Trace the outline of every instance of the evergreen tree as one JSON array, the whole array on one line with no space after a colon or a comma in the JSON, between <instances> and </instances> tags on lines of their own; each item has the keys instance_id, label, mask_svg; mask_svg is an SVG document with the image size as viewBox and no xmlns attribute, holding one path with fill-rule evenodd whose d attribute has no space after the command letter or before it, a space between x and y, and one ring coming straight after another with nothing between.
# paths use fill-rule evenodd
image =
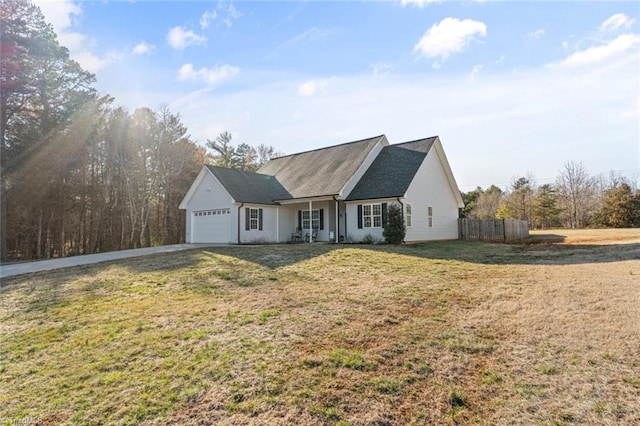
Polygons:
<instances>
[{"instance_id":1,"label":"evergreen tree","mask_svg":"<svg viewBox=\"0 0 640 426\"><path fill-rule=\"evenodd\" d=\"M464 205L461 216L464 218L469 217L471 213L475 208L479 198L484 192L481 187L478 186L475 190L466 193L462 192L461 195L463 199Z\"/></svg>"},{"instance_id":2,"label":"evergreen tree","mask_svg":"<svg viewBox=\"0 0 640 426\"><path fill-rule=\"evenodd\" d=\"M254 171L258 169L257 158L257 154L255 149L246 143L241 143L236 149L236 154L238 158L238 168L245 171Z\"/></svg>"},{"instance_id":3,"label":"evergreen tree","mask_svg":"<svg viewBox=\"0 0 640 426\"><path fill-rule=\"evenodd\" d=\"M606 191L604 202L601 209L597 214L598 222L602 225L618 228L629 227L640 227L640 190L634 194L628 184L622 183L610 190Z\"/></svg>"},{"instance_id":4,"label":"evergreen tree","mask_svg":"<svg viewBox=\"0 0 640 426\"><path fill-rule=\"evenodd\" d=\"M214 151L213 160L214 158L214 165L227 168L239 168L240 164L240 159L236 150L231 144L232 136L228 131L224 131L213 140L207 140L207 147Z\"/></svg>"},{"instance_id":5,"label":"evergreen tree","mask_svg":"<svg viewBox=\"0 0 640 426\"><path fill-rule=\"evenodd\" d=\"M536 196L534 206L534 219L532 225L540 227L542 229L560 225L560 214L562 210L558 207L556 190L552 185L546 184L540 187Z\"/></svg>"},{"instance_id":6,"label":"evergreen tree","mask_svg":"<svg viewBox=\"0 0 640 426\"><path fill-rule=\"evenodd\" d=\"M386 222L383 232L383 237L386 242L390 244L399 244L403 242L406 234L406 228L401 207L395 204L388 204Z\"/></svg>"}]
</instances>

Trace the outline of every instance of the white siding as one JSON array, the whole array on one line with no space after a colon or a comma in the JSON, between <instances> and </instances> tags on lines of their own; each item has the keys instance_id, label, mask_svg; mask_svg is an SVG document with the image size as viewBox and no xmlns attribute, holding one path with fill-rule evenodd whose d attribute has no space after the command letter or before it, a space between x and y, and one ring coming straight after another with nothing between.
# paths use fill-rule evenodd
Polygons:
<instances>
[{"instance_id":1,"label":"white siding","mask_svg":"<svg viewBox=\"0 0 640 426\"><path fill-rule=\"evenodd\" d=\"M412 227L408 228L405 241L420 241L458 239L458 202L445 173L442 162L447 160L440 145L436 144L430 151L420 167L408 189L404 201L412 205ZM433 207L433 227L428 227L428 207Z\"/></svg>"},{"instance_id":2,"label":"white siding","mask_svg":"<svg viewBox=\"0 0 640 426\"><path fill-rule=\"evenodd\" d=\"M249 204L244 204L240 209L240 237L241 243L273 243L278 241L277 229L278 225L277 222L277 206L273 206ZM263 210L263 217L262 230L254 229L246 230L246 208L254 208ZM237 213L237 206L236 208L236 215Z\"/></svg>"},{"instance_id":3,"label":"white siding","mask_svg":"<svg viewBox=\"0 0 640 426\"><path fill-rule=\"evenodd\" d=\"M352 241L359 242L363 240L367 235L371 235L376 240L382 241L383 239L382 233L384 228L358 228L358 210L357 206L361 204L379 204L386 203L389 205L393 203L397 203L397 200L394 198L392 199L368 200L346 203L347 225L347 231L346 240L352 239Z\"/></svg>"},{"instance_id":4,"label":"white siding","mask_svg":"<svg viewBox=\"0 0 640 426\"><path fill-rule=\"evenodd\" d=\"M288 205L281 205L280 208L280 242L288 242L291 240L291 236L295 231L297 220L296 216L297 210L294 206Z\"/></svg>"},{"instance_id":5,"label":"white siding","mask_svg":"<svg viewBox=\"0 0 640 426\"><path fill-rule=\"evenodd\" d=\"M186 235L185 241L188 243L199 241L196 235L198 229L194 228L194 219L193 215L194 211L229 208L230 209L229 228L226 240L220 242L237 242L233 230L235 229L237 212L233 200L228 193L217 180L204 168L196 182L197 186L186 205Z\"/></svg>"}]
</instances>

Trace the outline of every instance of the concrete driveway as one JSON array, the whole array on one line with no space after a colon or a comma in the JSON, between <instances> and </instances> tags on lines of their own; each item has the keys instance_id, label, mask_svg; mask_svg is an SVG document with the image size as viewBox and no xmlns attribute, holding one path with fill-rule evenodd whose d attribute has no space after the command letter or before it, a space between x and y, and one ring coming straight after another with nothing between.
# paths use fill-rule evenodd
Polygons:
<instances>
[{"instance_id":1,"label":"concrete driveway","mask_svg":"<svg viewBox=\"0 0 640 426\"><path fill-rule=\"evenodd\" d=\"M214 244L177 244L172 245L117 251L95 254L76 256L58 259L8 264L0 265L0 278L25 274L69 267L93 264L103 262L136 257L159 253L167 253L193 249L197 248L214 246Z\"/></svg>"}]
</instances>

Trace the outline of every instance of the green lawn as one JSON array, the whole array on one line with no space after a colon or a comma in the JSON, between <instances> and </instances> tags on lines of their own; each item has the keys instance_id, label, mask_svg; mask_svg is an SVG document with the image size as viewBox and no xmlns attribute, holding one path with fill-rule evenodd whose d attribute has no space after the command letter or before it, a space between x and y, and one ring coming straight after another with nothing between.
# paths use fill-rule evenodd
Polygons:
<instances>
[{"instance_id":1,"label":"green lawn","mask_svg":"<svg viewBox=\"0 0 640 426\"><path fill-rule=\"evenodd\" d=\"M0 423L29 418L56 423L243 424L333 424L348 425L460 424L629 424L640 423L640 243L518 246L453 241L400 247L376 246L291 245L201 249L4 279L0 302Z\"/></svg>"}]
</instances>

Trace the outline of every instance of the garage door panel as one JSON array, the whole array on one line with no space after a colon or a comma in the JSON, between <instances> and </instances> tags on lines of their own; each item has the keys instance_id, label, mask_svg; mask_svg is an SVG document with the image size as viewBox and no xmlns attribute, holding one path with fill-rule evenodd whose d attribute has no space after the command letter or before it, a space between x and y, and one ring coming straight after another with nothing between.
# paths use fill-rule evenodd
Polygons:
<instances>
[{"instance_id":1,"label":"garage door panel","mask_svg":"<svg viewBox=\"0 0 640 426\"><path fill-rule=\"evenodd\" d=\"M193 212L192 231L192 240L196 243L226 243L230 242L230 230L231 220L230 209L222 208L224 209L216 209L199 211Z\"/></svg>"}]
</instances>

